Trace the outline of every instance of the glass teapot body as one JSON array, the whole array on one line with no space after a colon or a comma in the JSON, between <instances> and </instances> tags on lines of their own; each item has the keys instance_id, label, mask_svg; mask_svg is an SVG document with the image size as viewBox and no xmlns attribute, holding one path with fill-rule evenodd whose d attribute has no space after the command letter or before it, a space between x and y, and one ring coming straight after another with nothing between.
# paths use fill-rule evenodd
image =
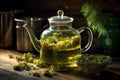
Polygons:
<instances>
[{"instance_id":1,"label":"glass teapot body","mask_svg":"<svg viewBox=\"0 0 120 80\"><path fill-rule=\"evenodd\" d=\"M81 57L81 52L87 51L90 47L92 43L92 39L93 39L92 33L90 29L86 27L83 27L78 30L74 29L72 26L72 24L73 18L67 17L62 15L63 13L64 12L60 10L59 12L58 10L58 16L53 17L48 19L49 21L50 27L42 32L40 40L41 49L40 47L40 58L43 62L43 64L48 65L52 65L57 70L65 70L71 67L75 67L76 66L75 59L79 57ZM81 48L81 38L80 33L84 31L84 30L88 31L89 37L89 39L87 45L83 48Z\"/></svg>"},{"instance_id":2,"label":"glass teapot body","mask_svg":"<svg viewBox=\"0 0 120 80\"><path fill-rule=\"evenodd\" d=\"M48 64L66 65L70 65L73 64L72 60L76 57L80 57L81 55L81 37L77 31L71 27L69 26L57 26L59 27L63 27L65 28L57 29L56 28L54 29L49 28L42 33L40 43L41 44L40 57L42 59L43 63Z\"/></svg>"}]
</instances>

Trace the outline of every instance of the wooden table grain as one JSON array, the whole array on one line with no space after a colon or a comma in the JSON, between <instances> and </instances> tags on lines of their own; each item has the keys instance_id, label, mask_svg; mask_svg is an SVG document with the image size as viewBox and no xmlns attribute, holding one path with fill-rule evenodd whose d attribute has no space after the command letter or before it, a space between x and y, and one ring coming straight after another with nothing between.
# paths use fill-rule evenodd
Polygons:
<instances>
[{"instance_id":1,"label":"wooden table grain","mask_svg":"<svg viewBox=\"0 0 120 80\"><path fill-rule=\"evenodd\" d=\"M9 54L11 54L15 56L19 55L23 55L24 54L17 51L11 50L0 49L0 80L120 80L120 66L119 62L120 64L119 60L118 62L114 62L114 64L111 64L106 67L108 68L104 68L106 69L98 76L87 76L83 75L79 72L72 71L66 72L56 72L56 75L53 75L53 77L48 77L41 75L40 77L36 77L29 75L29 71L16 71L13 69L13 65L17 64L17 61L15 59L11 59L9 58Z\"/></svg>"}]
</instances>

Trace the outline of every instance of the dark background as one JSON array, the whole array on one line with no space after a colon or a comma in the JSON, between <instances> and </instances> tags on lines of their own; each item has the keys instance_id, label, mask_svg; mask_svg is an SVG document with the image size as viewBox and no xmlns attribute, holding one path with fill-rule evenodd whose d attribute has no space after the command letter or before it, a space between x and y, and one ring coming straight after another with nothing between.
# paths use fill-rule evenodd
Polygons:
<instances>
[{"instance_id":1,"label":"dark background","mask_svg":"<svg viewBox=\"0 0 120 80\"><path fill-rule=\"evenodd\" d=\"M75 27L77 27L80 25L78 24L80 20L83 20L83 17L81 13L80 12L81 6L86 2L90 0L50 0L51 1L47 0L0 0L0 11L12 11L16 10L18 13L15 15L19 16L39 16L45 18L52 17L50 16L55 16L57 11L57 10L62 9L63 11L64 9L65 15L70 16L75 18L74 24L75 22ZM120 1L118 0L91 0L92 1L100 7L103 12L109 14L107 13L112 13L116 15L117 16L119 16L120 14ZM20 12L20 15L19 14Z\"/></svg>"}]
</instances>

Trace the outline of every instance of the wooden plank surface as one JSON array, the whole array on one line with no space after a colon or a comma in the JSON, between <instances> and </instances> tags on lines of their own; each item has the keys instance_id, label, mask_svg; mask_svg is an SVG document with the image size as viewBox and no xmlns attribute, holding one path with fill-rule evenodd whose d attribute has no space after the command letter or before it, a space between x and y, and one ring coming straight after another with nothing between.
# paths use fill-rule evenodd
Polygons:
<instances>
[{"instance_id":1,"label":"wooden plank surface","mask_svg":"<svg viewBox=\"0 0 120 80\"><path fill-rule=\"evenodd\" d=\"M16 51L8 50L6 50L0 49L0 80L104 80L109 78L105 77L106 75L109 76L110 74L111 73L102 75L102 79L101 76L94 76L96 77L90 76L85 76L78 72L71 72L73 71L65 72L57 72L55 73L57 74L52 77L48 77L41 75L41 77L36 77L29 75L29 71L16 71L13 69L13 65L17 64L17 61L15 59L11 59L9 58L9 54L13 54L14 56L21 55L23 54ZM109 68L114 67L116 66L110 65L110 66L107 70L109 71L110 70L108 69L113 70ZM120 64L116 63L118 64L116 64L118 68L120 68ZM120 80L120 77L117 76L116 80ZM111 80L115 80L115 76L114 75L114 79L108 79ZM118 70L117 75L119 75L118 73L120 72ZM42 69L41 67L40 72ZM112 73L115 74L117 73Z\"/></svg>"}]
</instances>

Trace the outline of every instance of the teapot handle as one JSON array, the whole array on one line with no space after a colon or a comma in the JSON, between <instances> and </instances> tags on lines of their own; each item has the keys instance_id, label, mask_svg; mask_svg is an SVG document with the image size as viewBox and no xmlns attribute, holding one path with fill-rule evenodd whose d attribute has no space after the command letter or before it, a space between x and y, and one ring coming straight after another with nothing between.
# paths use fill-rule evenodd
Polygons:
<instances>
[{"instance_id":1,"label":"teapot handle","mask_svg":"<svg viewBox=\"0 0 120 80\"><path fill-rule=\"evenodd\" d=\"M88 27L82 27L78 29L79 33L79 34L83 32L83 31L87 31L88 35L88 41L85 47L83 49L82 47L82 52L85 52L90 49L91 46L93 41L93 34L90 28Z\"/></svg>"}]
</instances>

